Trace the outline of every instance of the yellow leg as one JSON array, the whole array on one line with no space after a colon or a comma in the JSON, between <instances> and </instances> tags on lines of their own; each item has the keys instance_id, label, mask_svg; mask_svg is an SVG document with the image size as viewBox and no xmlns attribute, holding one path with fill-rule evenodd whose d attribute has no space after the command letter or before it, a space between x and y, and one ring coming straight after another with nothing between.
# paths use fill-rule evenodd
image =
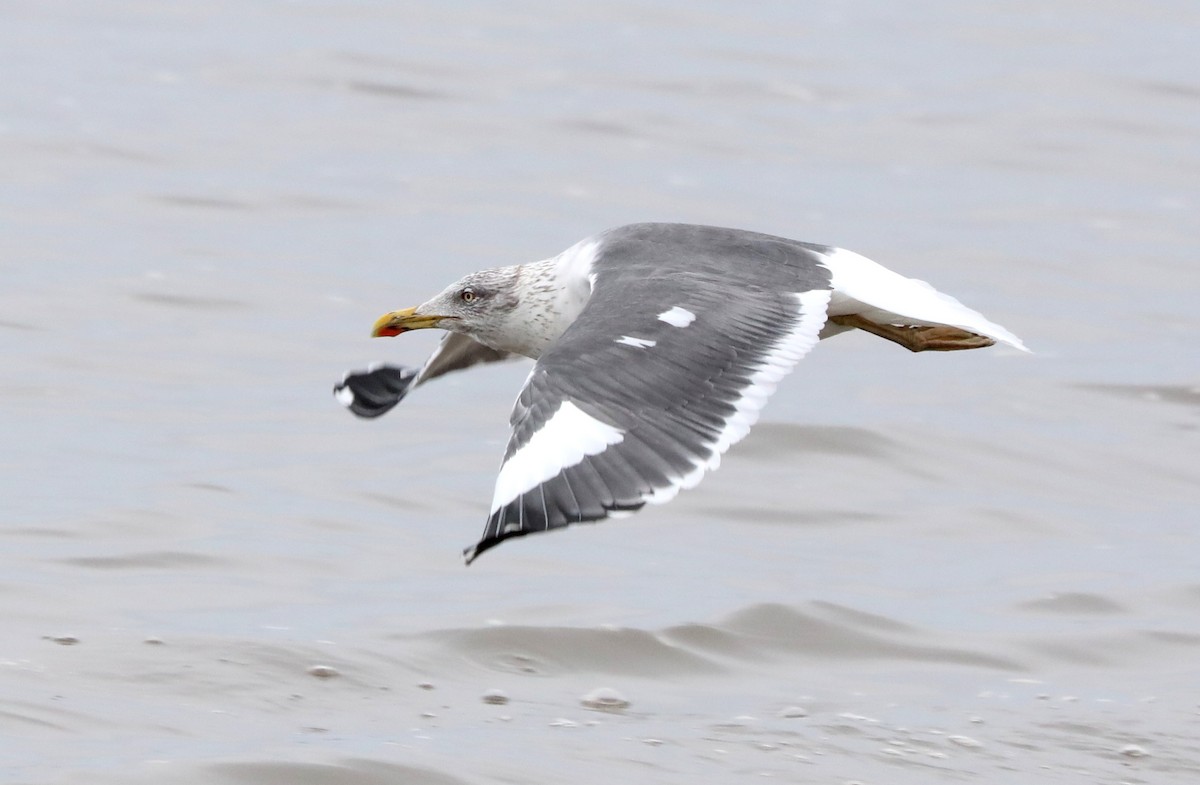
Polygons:
<instances>
[{"instance_id":1,"label":"yellow leg","mask_svg":"<svg viewBox=\"0 0 1200 785\"><path fill-rule=\"evenodd\" d=\"M832 316L829 321L839 325L857 328L894 342L914 352L927 351L950 351L983 348L995 344L992 339L950 326L902 326L876 323L856 314L841 316Z\"/></svg>"}]
</instances>

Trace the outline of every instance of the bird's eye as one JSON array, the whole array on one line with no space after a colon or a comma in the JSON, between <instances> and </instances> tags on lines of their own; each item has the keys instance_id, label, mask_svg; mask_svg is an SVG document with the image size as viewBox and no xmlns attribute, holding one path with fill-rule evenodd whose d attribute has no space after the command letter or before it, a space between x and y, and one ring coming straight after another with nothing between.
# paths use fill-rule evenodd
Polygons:
<instances>
[{"instance_id":1,"label":"bird's eye","mask_svg":"<svg viewBox=\"0 0 1200 785\"><path fill-rule=\"evenodd\" d=\"M478 299L478 295L473 289L468 288L461 291L460 298L464 303L472 303Z\"/></svg>"}]
</instances>

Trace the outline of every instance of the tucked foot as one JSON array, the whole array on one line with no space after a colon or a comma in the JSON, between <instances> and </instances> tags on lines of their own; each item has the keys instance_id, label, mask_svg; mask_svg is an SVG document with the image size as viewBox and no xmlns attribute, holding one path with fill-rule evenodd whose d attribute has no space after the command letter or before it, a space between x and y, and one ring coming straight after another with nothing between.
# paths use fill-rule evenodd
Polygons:
<instances>
[{"instance_id":1,"label":"tucked foot","mask_svg":"<svg viewBox=\"0 0 1200 785\"><path fill-rule=\"evenodd\" d=\"M927 351L953 351L988 347L995 343L992 339L954 327L942 325L930 326L905 326L876 323L857 314L830 317L831 322L844 326L857 328L894 342L914 352Z\"/></svg>"}]
</instances>

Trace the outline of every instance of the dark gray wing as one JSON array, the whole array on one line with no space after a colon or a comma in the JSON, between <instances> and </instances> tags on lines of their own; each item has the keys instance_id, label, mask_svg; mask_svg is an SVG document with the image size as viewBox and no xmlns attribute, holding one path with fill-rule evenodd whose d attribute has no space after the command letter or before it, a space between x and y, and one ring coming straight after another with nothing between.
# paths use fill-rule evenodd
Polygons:
<instances>
[{"instance_id":1,"label":"dark gray wing","mask_svg":"<svg viewBox=\"0 0 1200 785\"><path fill-rule=\"evenodd\" d=\"M340 383L334 386L333 391L335 398L354 414L363 418L376 418L388 412L405 397L418 373L417 369L390 365L379 365L360 371L347 372Z\"/></svg>"},{"instance_id":2,"label":"dark gray wing","mask_svg":"<svg viewBox=\"0 0 1200 785\"><path fill-rule=\"evenodd\" d=\"M420 370L414 385L420 384L450 372L464 369L479 364L503 361L517 358L520 356L491 348L479 343L470 337L459 333L447 332L433 353Z\"/></svg>"},{"instance_id":3,"label":"dark gray wing","mask_svg":"<svg viewBox=\"0 0 1200 785\"><path fill-rule=\"evenodd\" d=\"M373 366L365 370L347 372L342 381L333 388L335 398L355 414L364 418L375 418L389 411L403 399L413 387L444 374L478 364L513 359L514 355L487 347L462 334L447 332L432 355L420 369L389 365Z\"/></svg>"},{"instance_id":4,"label":"dark gray wing","mask_svg":"<svg viewBox=\"0 0 1200 785\"><path fill-rule=\"evenodd\" d=\"M633 233L606 237L592 266L593 292L582 313L555 344L539 358L513 409L511 436L497 482L491 512L481 541L466 552L468 562L505 539L607 517L668 500L719 463L721 453L746 434L775 385L818 340L830 294L828 274L815 247L744 232L665 225L643 225L620 230Z\"/></svg>"}]
</instances>

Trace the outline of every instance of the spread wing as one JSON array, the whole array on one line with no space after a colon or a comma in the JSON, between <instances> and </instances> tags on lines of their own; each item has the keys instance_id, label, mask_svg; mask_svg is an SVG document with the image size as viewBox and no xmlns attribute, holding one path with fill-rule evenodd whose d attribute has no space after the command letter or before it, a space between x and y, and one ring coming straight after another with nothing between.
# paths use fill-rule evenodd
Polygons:
<instances>
[{"instance_id":1,"label":"spread wing","mask_svg":"<svg viewBox=\"0 0 1200 785\"><path fill-rule=\"evenodd\" d=\"M752 275L754 285L737 285L740 276L727 270L730 264L746 265L747 248L708 243L693 251L707 256L682 264L673 258L640 265L612 258L620 249L607 248L594 265L593 293L579 317L537 362L517 400L511 417L512 433L496 484L492 509L481 541L465 552L469 562L504 539L606 518L672 499L681 489L693 487L707 470L716 468L724 451L747 434L777 383L818 340L830 298L828 271L819 266L820 254L798 245L772 247L770 255L784 254Z\"/></svg>"},{"instance_id":2,"label":"spread wing","mask_svg":"<svg viewBox=\"0 0 1200 785\"><path fill-rule=\"evenodd\" d=\"M512 359L514 355L487 347L462 334L447 332L421 369L383 364L365 370L347 372L340 383L334 386L334 397L357 416L365 418L379 417L389 411L401 401L413 387L449 372L464 369L478 364Z\"/></svg>"}]
</instances>

